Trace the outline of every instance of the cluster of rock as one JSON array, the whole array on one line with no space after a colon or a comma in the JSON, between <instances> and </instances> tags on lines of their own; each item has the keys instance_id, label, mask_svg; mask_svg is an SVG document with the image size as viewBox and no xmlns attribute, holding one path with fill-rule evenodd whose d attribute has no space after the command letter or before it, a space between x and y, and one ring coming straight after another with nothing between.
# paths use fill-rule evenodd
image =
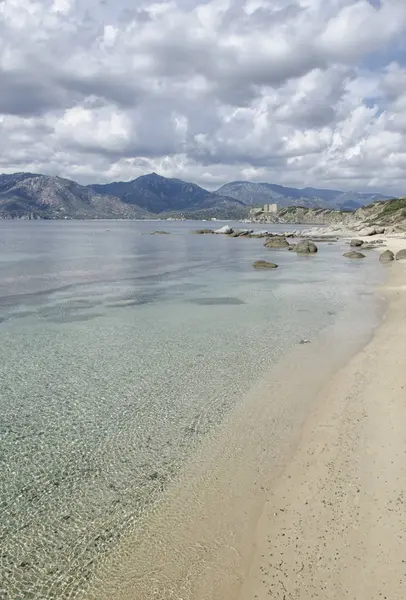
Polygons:
<instances>
[{"instance_id":1,"label":"cluster of rock","mask_svg":"<svg viewBox=\"0 0 406 600\"><path fill-rule=\"evenodd\" d=\"M275 234L264 230L260 231L256 231L252 229L235 229L227 225L216 230L210 229L199 229L194 231L195 234L223 234L233 238L240 237L256 238L279 237L296 237L296 232L287 232L279 234Z\"/></svg>"},{"instance_id":2,"label":"cluster of rock","mask_svg":"<svg viewBox=\"0 0 406 600\"><path fill-rule=\"evenodd\" d=\"M303 240L295 244L291 244L287 241L285 237L269 237L264 244L265 248L280 249L286 249L290 251L294 251L298 254L312 254L317 253L318 249L316 245L313 241L309 240Z\"/></svg>"},{"instance_id":3,"label":"cluster of rock","mask_svg":"<svg viewBox=\"0 0 406 600\"><path fill-rule=\"evenodd\" d=\"M264 247L270 249L274 249L293 251L300 255L308 255L315 254L319 251L314 241L323 242L334 242L338 241L338 235L343 233L339 228L321 229L319 228L308 231L297 231L281 234L277 234L264 231L255 231L251 229L234 229L227 225L216 230L210 229L204 229L196 230L195 233L200 234L222 234L231 237L246 237L265 238ZM362 251L379 248L384 243L384 239L374 239L373 243L355 238L350 241L351 250L343 254L344 258L355 259L366 258ZM379 261L384 262L406 259L406 249L400 251L395 255L391 250L386 250L380 254ZM372 226L365 228L359 228L359 236L366 237L380 235L385 233L385 228L380 226ZM274 263L263 260L258 260L253 263L253 267L257 269L274 269L278 266ZM287 238L297 238L299 237L305 238L296 243L290 243Z\"/></svg>"},{"instance_id":4,"label":"cluster of rock","mask_svg":"<svg viewBox=\"0 0 406 600\"><path fill-rule=\"evenodd\" d=\"M382 262L390 262L394 260L401 260L406 259L406 249L399 250L396 255L391 251L392 250L387 249L380 254L379 259ZM359 239L352 239L350 242L350 247L354 248L358 248L364 250L374 249L379 248L379 245L384 243L384 240L377 240L372 244ZM354 259L365 258L365 254L364 254L358 250L354 250L344 253L344 257ZM380 232L375 232L373 235Z\"/></svg>"}]
</instances>

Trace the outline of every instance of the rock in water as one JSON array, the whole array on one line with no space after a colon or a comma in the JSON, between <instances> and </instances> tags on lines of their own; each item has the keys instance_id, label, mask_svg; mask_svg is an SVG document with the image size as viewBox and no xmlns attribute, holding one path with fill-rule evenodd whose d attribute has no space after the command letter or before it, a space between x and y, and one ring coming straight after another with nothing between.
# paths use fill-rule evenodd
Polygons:
<instances>
[{"instance_id":1,"label":"rock in water","mask_svg":"<svg viewBox=\"0 0 406 600\"><path fill-rule=\"evenodd\" d=\"M359 247L363 245L365 243L361 240L357 239L352 239L350 243L350 246L353 247Z\"/></svg>"},{"instance_id":2,"label":"rock in water","mask_svg":"<svg viewBox=\"0 0 406 600\"><path fill-rule=\"evenodd\" d=\"M378 248L379 246L378 244L368 243L364 243L362 247L362 250L369 250Z\"/></svg>"},{"instance_id":3,"label":"rock in water","mask_svg":"<svg viewBox=\"0 0 406 600\"><path fill-rule=\"evenodd\" d=\"M318 249L316 245L312 241L306 240L304 240L295 245L295 249L296 253L301 254L313 254L318 252Z\"/></svg>"},{"instance_id":4,"label":"rock in water","mask_svg":"<svg viewBox=\"0 0 406 600\"><path fill-rule=\"evenodd\" d=\"M194 231L195 234L213 234L214 232L214 230L210 229L199 229Z\"/></svg>"},{"instance_id":5,"label":"rock in water","mask_svg":"<svg viewBox=\"0 0 406 600\"><path fill-rule=\"evenodd\" d=\"M214 231L214 233L219 234L231 234L233 233L233 229L228 225L226 225Z\"/></svg>"},{"instance_id":6,"label":"rock in water","mask_svg":"<svg viewBox=\"0 0 406 600\"><path fill-rule=\"evenodd\" d=\"M272 248L276 249L280 248L282 249L289 248L289 244L285 238L281 237L275 237L265 240L267 241L263 245L268 248Z\"/></svg>"},{"instance_id":7,"label":"rock in water","mask_svg":"<svg viewBox=\"0 0 406 600\"><path fill-rule=\"evenodd\" d=\"M395 257L393 252L389 250L386 250L380 254L379 259L382 262L389 262L393 261Z\"/></svg>"},{"instance_id":8,"label":"rock in water","mask_svg":"<svg viewBox=\"0 0 406 600\"><path fill-rule=\"evenodd\" d=\"M399 260L406 259L406 249L401 249L403 250L398 251L396 255L396 260Z\"/></svg>"},{"instance_id":9,"label":"rock in water","mask_svg":"<svg viewBox=\"0 0 406 600\"><path fill-rule=\"evenodd\" d=\"M151 235L168 235L171 233L166 231L160 230L156 230L158 231L151 232Z\"/></svg>"},{"instance_id":10,"label":"rock in water","mask_svg":"<svg viewBox=\"0 0 406 600\"><path fill-rule=\"evenodd\" d=\"M343 254L344 257L352 259L356 259L365 258L365 255L359 252L355 251L351 251Z\"/></svg>"},{"instance_id":11,"label":"rock in water","mask_svg":"<svg viewBox=\"0 0 406 600\"><path fill-rule=\"evenodd\" d=\"M257 269L274 269L278 267L278 265L274 263L265 261L264 260L261 260L254 262L252 266Z\"/></svg>"}]
</instances>

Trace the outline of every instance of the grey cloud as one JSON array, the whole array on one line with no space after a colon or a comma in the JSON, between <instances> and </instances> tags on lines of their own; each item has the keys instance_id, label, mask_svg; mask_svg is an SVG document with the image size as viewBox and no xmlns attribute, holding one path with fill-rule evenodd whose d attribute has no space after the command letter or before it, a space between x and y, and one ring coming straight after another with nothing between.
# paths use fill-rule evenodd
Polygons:
<instances>
[{"instance_id":1,"label":"grey cloud","mask_svg":"<svg viewBox=\"0 0 406 600\"><path fill-rule=\"evenodd\" d=\"M0 14L0 78L0 132L3 149L0 159L1 168L45 170L86 181L129 178L150 170L206 182L245 177L295 184L305 180L309 184L340 180L365 184L375 179L377 159L383 165L380 175L384 186L389 184L394 167L377 155L376 147L386 134L398 134L396 145L387 148L395 165L402 165L401 154L406 152L406 108L403 104L404 65L386 67L377 77L375 97L379 110L360 113L358 109L368 102L371 87L364 84L361 65L372 51L380 53L390 43L395 48L406 27L406 5L383 3L381 13L356 0L345 0L306 8L297 1L269 2L248 15L243 10L244 1L231 2L227 11L209 0L196 11L191 0L175 0L159 13L150 2L135 11L127 1L127 12L120 15L116 3L92 8L85 0L85 14L73 11L69 16L47 18L46 12L14 21ZM351 10L367 23L358 34L350 22L346 28L342 10ZM103 39L104 24L112 26L110 39Z\"/></svg>"},{"instance_id":2,"label":"grey cloud","mask_svg":"<svg viewBox=\"0 0 406 600\"><path fill-rule=\"evenodd\" d=\"M32 74L25 72L17 71L11 72L0 69L0 113L6 114L26 116L33 115L40 115L44 114L48 111L63 105L62 99L58 89L56 89L46 81L41 80L40 72L37 75L38 79Z\"/></svg>"}]
</instances>

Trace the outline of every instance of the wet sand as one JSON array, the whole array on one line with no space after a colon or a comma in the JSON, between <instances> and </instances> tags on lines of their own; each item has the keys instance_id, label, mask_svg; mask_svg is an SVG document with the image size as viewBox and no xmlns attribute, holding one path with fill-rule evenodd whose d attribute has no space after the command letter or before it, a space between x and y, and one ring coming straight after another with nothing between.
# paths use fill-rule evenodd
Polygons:
<instances>
[{"instance_id":1,"label":"wet sand","mask_svg":"<svg viewBox=\"0 0 406 600\"><path fill-rule=\"evenodd\" d=\"M314 409L306 422L297 450L268 495L265 507L255 530L255 548L250 559L249 571L238 594L232 594L226 598L244 600L274 598L280 600L340 599L369 600L404 600L406 593L406 532L404 526L406 470L406 260L388 265L389 275L385 290L389 302L386 317L370 342L342 369L338 371L319 395ZM399 244L387 239L387 245L394 250L399 249Z\"/></svg>"}]
</instances>

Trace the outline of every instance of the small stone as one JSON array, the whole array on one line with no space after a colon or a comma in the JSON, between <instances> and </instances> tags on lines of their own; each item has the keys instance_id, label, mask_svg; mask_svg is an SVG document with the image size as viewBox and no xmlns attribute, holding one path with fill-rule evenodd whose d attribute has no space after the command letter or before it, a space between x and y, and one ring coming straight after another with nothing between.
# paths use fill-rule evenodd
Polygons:
<instances>
[{"instance_id":1,"label":"small stone","mask_svg":"<svg viewBox=\"0 0 406 600\"><path fill-rule=\"evenodd\" d=\"M357 239L352 239L350 243L350 246L353 247L359 247L363 245L365 243L361 240Z\"/></svg>"}]
</instances>

